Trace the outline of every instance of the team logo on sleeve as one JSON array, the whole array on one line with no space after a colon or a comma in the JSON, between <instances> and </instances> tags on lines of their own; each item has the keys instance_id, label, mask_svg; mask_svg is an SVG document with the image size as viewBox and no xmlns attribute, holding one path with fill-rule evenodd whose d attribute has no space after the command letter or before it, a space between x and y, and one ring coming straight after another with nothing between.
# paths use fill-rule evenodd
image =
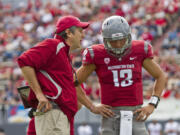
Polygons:
<instances>
[{"instance_id":1,"label":"team logo on sleeve","mask_svg":"<svg viewBox=\"0 0 180 135\"><path fill-rule=\"evenodd\" d=\"M105 64L109 64L110 60L110 58L104 58L104 60Z\"/></svg>"}]
</instances>

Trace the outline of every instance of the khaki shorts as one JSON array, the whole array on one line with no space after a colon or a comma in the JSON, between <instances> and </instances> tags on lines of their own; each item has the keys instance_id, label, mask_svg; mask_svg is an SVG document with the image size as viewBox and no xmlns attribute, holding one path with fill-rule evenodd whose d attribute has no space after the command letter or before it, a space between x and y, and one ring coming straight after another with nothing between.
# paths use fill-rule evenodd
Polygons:
<instances>
[{"instance_id":1,"label":"khaki shorts","mask_svg":"<svg viewBox=\"0 0 180 135\"><path fill-rule=\"evenodd\" d=\"M66 115L59 109L53 109L49 111L42 115L36 116L35 117L35 123L36 135L70 135L70 125Z\"/></svg>"}]
</instances>

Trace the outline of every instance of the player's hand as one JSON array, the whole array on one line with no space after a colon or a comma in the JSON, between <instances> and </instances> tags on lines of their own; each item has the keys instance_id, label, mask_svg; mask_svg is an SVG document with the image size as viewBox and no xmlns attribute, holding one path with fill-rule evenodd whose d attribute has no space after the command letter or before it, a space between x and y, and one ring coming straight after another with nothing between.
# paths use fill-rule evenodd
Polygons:
<instances>
[{"instance_id":1,"label":"player's hand","mask_svg":"<svg viewBox=\"0 0 180 135\"><path fill-rule=\"evenodd\" d=\"M43 94L38 94L40 95L36 95L37 98L39 102L37 107L37 111L42 112L46 112L52 109L52 106L48 100Z\"/></svg>"},{"instance_id":2,"label":"player's hand","mask_svg":"<svg viewBox=\"0 0 180 135\"><path fill-rule=\"evenodd\" d=\"M95 105L90 109L91 111L92 112L96 114L99 114L107 118L115 116L114 115L114 114L111 109L112 107L108 105L100 104L101 105L96 105L95 107Z\"/></svg>"},{"instance_id":3,"label":"player's hand","mask_svg":"<svg viewBox=\"0 0 180 135\"><path fill-rule=\"evenodd\" d=\"M146 106L141 108L134 111L134 114L138 113L136 114L138 114L136 120L139 121L144 121L148 118L150 114L152 114L155 108L154 106L149 104L149 105Z\"/></svg>"}]
</instances>

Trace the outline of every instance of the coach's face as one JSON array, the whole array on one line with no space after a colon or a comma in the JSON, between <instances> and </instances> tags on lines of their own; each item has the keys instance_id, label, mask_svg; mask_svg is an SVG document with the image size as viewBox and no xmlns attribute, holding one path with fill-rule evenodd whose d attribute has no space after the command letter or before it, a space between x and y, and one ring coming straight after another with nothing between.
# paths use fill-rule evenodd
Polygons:
<instances>
[{"instance_id":1,"label":"coach's face","mask_svg":"<svg viewBox=\"0 0 180 135\"><path fill-rule=\"evenodd\" d=\"M83 29L79 27L77 27L74 32L72 36L71 37L71 44L72 42L71 46L73 49L73 50L81 47L81 42L84 36Z\"/></svg>"}]
</instances>

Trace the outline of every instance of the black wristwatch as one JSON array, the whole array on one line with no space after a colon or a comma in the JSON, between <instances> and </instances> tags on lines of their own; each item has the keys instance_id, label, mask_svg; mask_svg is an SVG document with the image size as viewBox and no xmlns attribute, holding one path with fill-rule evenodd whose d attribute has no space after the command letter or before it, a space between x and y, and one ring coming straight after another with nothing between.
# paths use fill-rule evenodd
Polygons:
<instances>
[{"instance_id":1,"label":"black wristwatch","mask_svg":"<svg viewBox=\"0 0 180 135\"><path fill-rule=\"evenodd\" d=\"M156 109L158 105L158 104L160 100L161 99L157 96L153 95L154 96L151 96L149 103L150 104L154 106Z\"/></svg>"},{"instance_id":2,"label":"black wristwatch","mask_svg":"<svg viewBox=\"0 0 180 135\"><path fill-rule=\"evenodd\" d=\"M75 80L74 83L74 84L76 88L79 84L78 80Z\"/></svg>"}]
</instances>

